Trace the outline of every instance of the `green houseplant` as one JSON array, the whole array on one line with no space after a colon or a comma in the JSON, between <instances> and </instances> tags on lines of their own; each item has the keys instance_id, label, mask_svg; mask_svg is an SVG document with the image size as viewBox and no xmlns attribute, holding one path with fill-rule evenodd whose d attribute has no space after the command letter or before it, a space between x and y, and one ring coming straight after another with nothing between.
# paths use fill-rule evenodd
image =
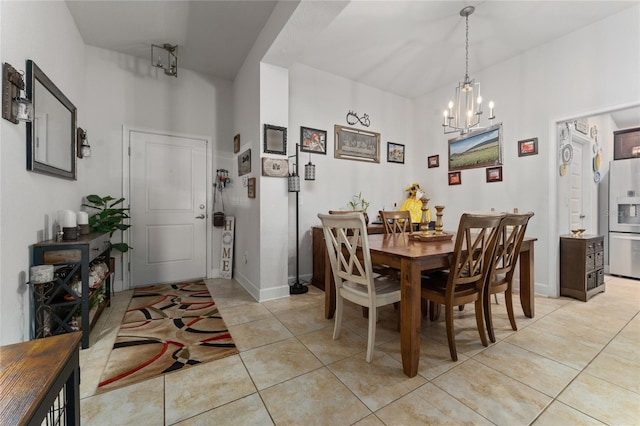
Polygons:
<instances>
[{"instance_id":1,"label":"green houseplant","mask_svg":"<svg viewBox=\"0 0 640 426\"><path fill-rule=\"evenodd\" d=\"M353 196L351 201L347 202L350 208L355 211L362 211L365 218L365 222L368 224L369 219L368 217L367 210L371 202L366 201L362 195L360 191L358 194Z\"/></svg>"},{"instance_id":2,"label":"green houseplant","mask_svg":"<svg viewBox=\"0 0 640 426\"><path fill-rule=\"evenodd\" d=\"M90 216L89 220L90 230L93 232L109 232L111 237L116 230L124 231L132 225L124 223L124 220L129 218L128 212L129 208L121 206L125 199L121 198L117 199L110 196L101 197L97 195L93 194L86 197L87 203L82 204L83 207L87 207L96 211L96 213ZM111 245L112 249L115 249L124 253L133 248L126 243L116 243Z\"/></svg>"}]
</instances>

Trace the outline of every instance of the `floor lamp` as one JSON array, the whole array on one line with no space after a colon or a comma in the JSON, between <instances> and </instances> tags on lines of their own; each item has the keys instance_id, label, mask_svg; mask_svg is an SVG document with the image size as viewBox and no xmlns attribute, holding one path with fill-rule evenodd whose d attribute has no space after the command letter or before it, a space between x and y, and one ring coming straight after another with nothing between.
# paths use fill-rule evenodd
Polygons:
<instances>
[{"instance_id":1,"label":"floor lamp","mask_svg":"<svg viewBox=\"0 0 640 426\"><path fill-rule=\"evenodd\" d=\"M308 287L301 283L299 275L299 203L300 179L298 174L299 154L300 145L296 143L296 148L295 155L289 157L295 157L295 161L293 165L293 173L289 174L288 181L288 192L295 192L296 222L296 280L290 287L290 294L302 294L308 292ZM309 159L309 163L305 165L305 180L315 180L315 167Z\"/></svg>"}]
</instances>

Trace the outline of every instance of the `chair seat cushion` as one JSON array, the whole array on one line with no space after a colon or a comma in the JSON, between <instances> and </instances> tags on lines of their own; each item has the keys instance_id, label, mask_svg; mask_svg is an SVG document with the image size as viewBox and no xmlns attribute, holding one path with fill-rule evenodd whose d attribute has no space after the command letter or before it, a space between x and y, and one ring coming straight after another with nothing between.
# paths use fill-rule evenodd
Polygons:
<instances>
[{"instance_id":1,"label":"chair seat cushion","mask_svg":"<svg viewBox=\"0 0 640 426\"><path fill-rule=\"evenodd\" d=\"M374 283L376 290L376 294L379 295L387 294L400 291L400 284L397 280L390 279L386 276L380 276L374 278ZM343 289L350 292L355 293L366 295L368 292L366 286L361 284L355 283L351 281L344 281L343 284Z\"/></svg>"},{"instance_id":2,"label":"chair seat cushion","mask_svg":"<svg viewBox=\"0 0 640 426\"><path fill-rule=\"evenodd\" d=\"M436 271L422 276L421 285L423 289L435 292L444 294L446 290L449 275L447 271ZM456 285L455 290L456 293L463 292L470 290L475 290L475 283L468 283L466 284L460 284Z\"/></svg>"}]
</instances>

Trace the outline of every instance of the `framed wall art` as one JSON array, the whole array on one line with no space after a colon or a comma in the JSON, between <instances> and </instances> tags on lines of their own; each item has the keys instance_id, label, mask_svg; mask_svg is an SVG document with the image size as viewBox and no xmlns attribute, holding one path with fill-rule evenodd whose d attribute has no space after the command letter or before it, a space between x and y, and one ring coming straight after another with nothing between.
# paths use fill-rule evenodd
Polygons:
<instances>
[{"instance_id":1,"label":"framed wall art","mask_svg":"<svg viewBox=\"0 0 640 426\"><path fill-rule=\"evenodd\" d=\"M238 173L240 177L251 172L251 149L248 149L238 156Z\"/></svg>"},{"instance_id":2,"label":"framed wall art","mask_svg":"<svg viewBox=\"0 0 640 426\"><path fill-rule=\"evenodd\" d=\"M366 131L354 128L345 127L340 125L334 125L335 135L334 158L346 159L379 163L380 161L380 134L375 132Z\"/></svg>"},{"instance_id":3,"label":"framed wall art","mask_svg":"<svg viewBox=\"0 0 640 426\"><path fill-rule=\"evenodd\" d=\"M236 134L234 137L234 153L238 153L240 150L240 134Z\"/></svg>"},{"instance_id":4,"label":"framed wall art","mask_svg":"<svg viewBox=\"0 0 640 426\"><path fill-rule=\"evenodd\" d=\"M248 179L248 186L247 184L248 192L248 198L255 198L256 194L256 177L252 177Z\"/></svg>"},{"instance_id":5,"label":"framed wall art","mask_svg":"<svg viewBox=\"0 0 640 426\"><path fill-rule=\"evenodd\" d=\"M455 172L449 172L448 175L448 184L451 185L460 185L461 183L461 174L460 170Z\"/></svg>"},{"instance_id":6,"label":"framed wall art","mask_svg":"<svg viewBox=\"0 0 640 426\"><path fill-rule=\"evenodd\" d=\"M538 155L538 138L532 138L530 139L522 140L518 141L518 157L533 155Z\"/></svg>"},{"instance_id":7,"label":"framed wall art","mask_svg":"<svg viewBox=\"0 0 640 426\"><path fill-rule=\"evenodd\" d=\"M439 167L439 155L432 155L434 156L429 156L428 159L427 164L428 162L428 168L434 168Z\"/></svg>"},{"instance_id":8,"label":"framed wall art","mask_svg":"<svg viewBox=\"0 0 640 426\"><path fill-rule=\"evenodd\" d=\"M449 150L449 156L448 161L449 171L453 171L466 169L500 165L502 164L502 122L490 127L470 132L468 134L449 140L448 146Z\"/></svg>"},{"instance_id":9,"label":"framed wall art","mask_svg":"<svg viewBox=\"0 0 640 426\"><path fill-rule=\"evenodd\" d=\"M500 166L496 167L491 167L486 169L486 181L489 182L501 182L502 180L502 168L503 167Z\"/></svg>"},{"instance_id":10,"label":"framed wall art","mask_svg":"<svg viewBox=\"0 0 640 426\"><path fill-rule=\"evenodd\" d=\"M387 162L404 164L405 152L405 145L389 142L387 144Z\"/></svg>"},{"instance_id":11,"label":"framed wall art","mask_svg":"<svg viewBox=\"0 0 640 426\"><path fill-rule=\"evenodd\" d=\"M262 176L279 177L287 177L289 164L287 159L277 159L273 158L263 157L262 160Z\"/></svg>"},{"instance_id":12,"label":"framed wall art","mask_svg":"<svg viewBox=\"0 0 640 426\"><path fill-rule=\"evenodd\" d=\"M326 146L327 132L324 130L309 128L301 126L300 131L300 151L313 153L326 154L327 147Z\"/></svg>"},{"instance_id":13,"label":"framed wall art","mask_svg":"<svg viewBox=\"0 0 640 426\"><path fill-rule=\"evenodd\" d=\"M264 124L264 136L263 134L264 142L264 153L268 153L286 155L287 131L286 127L275 126L267 124Z\"/></svg>"}]
</instances>

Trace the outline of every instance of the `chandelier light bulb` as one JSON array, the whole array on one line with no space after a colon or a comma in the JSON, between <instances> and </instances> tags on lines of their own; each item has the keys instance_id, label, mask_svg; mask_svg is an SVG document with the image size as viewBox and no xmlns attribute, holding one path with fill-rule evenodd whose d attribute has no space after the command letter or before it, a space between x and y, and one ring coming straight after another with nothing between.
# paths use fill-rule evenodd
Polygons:
<instances>
[{"instance_id":1,"label":"chandelier light bulb","mask_svg":"<svg viewBox=\"0 0 640 426\"><path fill-rule=\"evenodd\" d=\"M453 107L453 102L451 101L449 101L448 106L448 107L450 111Z\"/></svg>"},{"instance_id":2,"label":"chandelier light bulb","mask_svg":"<svg viewBox=\"0 0 640 426\"><path fill-rule=\"evenodd\" d=\"M477 103L480 104L482 103L482 98L483 97L479 96L477 98Z\"/></svg>"}]
</instances>

